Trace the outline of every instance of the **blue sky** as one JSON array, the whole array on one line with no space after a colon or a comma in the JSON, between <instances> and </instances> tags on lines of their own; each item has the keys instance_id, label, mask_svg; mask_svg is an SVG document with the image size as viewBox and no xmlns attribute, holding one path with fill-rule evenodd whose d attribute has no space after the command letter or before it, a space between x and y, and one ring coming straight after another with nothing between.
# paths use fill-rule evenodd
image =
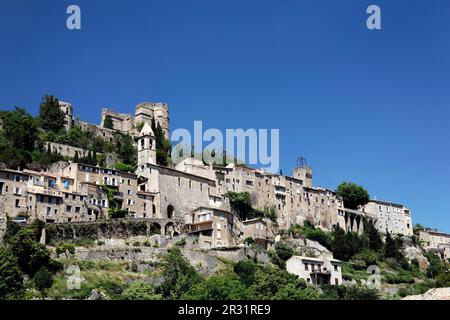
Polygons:
<instances>
[{"instance_id":1,"label":"blue sky","mask_svg":"<svg viewBox=\"0 0 450 320\"><path fill-rule=\"evenodd\" d=\"M193 128L193 120L202 120L204 128L280 128L280 164L285 174L290 173L300 155L305 157L314 170L315 185L334 188L342 181L353 181L366 187L372 197L402 203L411 208L415 222L450 232L450 128L448 124L450 117L450 2L437 0L383 1L357 1L313 0L304 1L222 0L99 1L63 0L45 1L1 0L0 8L0 108L4 109L19 105L36 115L41 98L46 92L73 103L76 116L99 124L100 107L109 107L121 112L133 112L136 104L143 101L162 101L170 104L171 128ZM82 31L69 31L66 27L66 7L71 4L80 5L82 13ZM369 31L366 27L366 8L371 4L380 5L382 13L382 31Z\"/></svg>"}]
</instances>

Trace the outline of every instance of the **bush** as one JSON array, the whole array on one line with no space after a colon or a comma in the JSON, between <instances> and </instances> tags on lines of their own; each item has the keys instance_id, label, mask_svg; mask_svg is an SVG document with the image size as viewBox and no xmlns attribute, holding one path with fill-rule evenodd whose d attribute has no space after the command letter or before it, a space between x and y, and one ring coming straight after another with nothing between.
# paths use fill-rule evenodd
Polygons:
<instances>
[{"instance_id":1,"label":"bush","mask_svg":"<svg viewBox=\"0 0 450 320\"><path fill-rule=\"evenodd\" d=\"M436 278L436 283L438 287L450 287L450 273L440 273Z\"/></svg>"},{"instance_id":2,"label":"bush","mask_svg":"<svg viewBox=\"0 0 450 320\"><path fill-rule=\"evenodd\" d=\"M75 253L75 245L72 243L61 243L56 246L56 253L58 256L64 253L67 258L70 255L74 255Z\"/></svg>"},{"instance_id":3,"label":"bush","mask_svg":"<svg viewBox=\"0 0 450 320\"><path fill-rule=\"evenodd\" d=\"M134 247L138 247L142 244L138 241L134 241L133 244Z\"/></svg>"},{"instance_id":4,"label":"bush","mask_svg":"<svg viewBox=\"0 0 450 320\"><path fill-rule=\"evenodd\" d=\"M366 267L372 265L376 264L379 258L379 257L378 253L372 250L368 249L364 249L364 250L354 256L353 257L354 260L360 260L364 262Z\"/></svg>"},{"instance_id":5,"label":"bush","mask_svg":"<svg viewBox=\"0 0 450 320\"><path fill-rule=\"evenodd\" d=\"M248 286L252 284L254 280L254 275L258 268L257 264L251 260L242 260L238 262L237 262L233 268L234 272L238 275L243 283Z\"/></svg>"},{"instance_id":6,"label":"bush","mask_svg":"<svg viewBox=\"0 0 450 320\"><path fill-rule=\"evenodd\" d=\"M186 238L181 238L183 239L178 239L180 240L176 241L175 245L181 247L186 245Z\"/></svg>"},{"instance_id":7,"label":"bush","mask_svg":"<svg viewBox=\"0 0 450 320\"><path fill-rule=\"evenodd\" d=\"M162 276L164 280L159 289L165 298L178 299L184 295L196 284L200 281L200 277L197 272L182 255L178 248L173 248L168 254L164 256L162 266Z\"/></svg>"},{"instance_id":8,"label":"bush","mask_svg":"<svg viewBox=\"0 0 450 320\"><path fill-rule=\"evenodd\" d=\"M183 299L194 300L244 300L248 299L245 286L240 280L238 276L234 274L230 274L226 275L214 275L192 287L183 297Z\"/></svg>"},{"instance_id":9,"label":"bush","mask_svg":"<svg viewBox=\"0 0 450 320\"><path fill-rule=\"evenodd\" d=\"M161 300L162 296L158 294L156 294L154 289L150 284L143 282L133 282L128 288L123 291L122 295L125 300Z\"/></svg>"},{"instance_id":10,"label":"bush","mask_svg":"<svg viewBox=\"0 0 450 320\"><path fill-rule=\"evenodd\" d=\"M21 298L23 291L23 278L22 273L19 267L17 260L11 252L5 248L0 247L0 300L7 299L12 299Z\"/></svg>"},{"instance_id":11,"label":"bush","mask_svg":"<svg viewBox=\"0 0 450 320\"><path fill-rule=\"evenodd\" d=\"M277 242L275 246L275 251L279 258L283 260L283 261L287 261L289 258L293 256L294 252L292 248L287 244L284 242L280 242L282 241L278 242Z\"/></svg>"},{"instance_id":12,"label":"bush","mask_svg":"<svg viewBox=\"0 0 450 320\"><path fill-rule=\"evenodd\" d=\"M379 292L375 289L371 289L364 287L354 286L356 285L348 286L321 285L321 288L323 292L322 298L330 300L376 300L380 299Z\"/></svg>"}]
</instances>

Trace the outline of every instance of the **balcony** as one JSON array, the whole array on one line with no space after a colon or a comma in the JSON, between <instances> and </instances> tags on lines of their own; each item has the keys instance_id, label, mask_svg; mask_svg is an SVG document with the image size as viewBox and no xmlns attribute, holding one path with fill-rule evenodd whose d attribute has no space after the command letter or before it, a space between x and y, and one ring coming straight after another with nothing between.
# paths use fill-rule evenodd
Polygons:
<instances>
[{"instance_id":1,"label":"balcony","mask_svg":"<svg viewBox=\"0 0 450 320\"><path fill-rule=\"evenodd\" d=\"M211 221L203 221L205 222L201 222L192 224L189 225L189 233L196 233L213 229L213 222Z\"/></svg>"},{"instance_id":2,"label":"balcony","mask_svg":"<svg viewBox=\"0 0 450 320\"><path fill-rule=\"evenodd\" d=\"M310 273L312 274L323 275L330 275L331 273L331 271L326 268L313 268Z\"/></svg>"},{"instance_id":3,"label":"balcony","mask_svg":"<svg viewBox=\"0 0 450 320\"><path fill-rule=\"evenodd\" d=\"M114 198L119 199L123 199L124 195L124 193L122 192L117 192L114 194Z\"/></svg>"}]
</instances>

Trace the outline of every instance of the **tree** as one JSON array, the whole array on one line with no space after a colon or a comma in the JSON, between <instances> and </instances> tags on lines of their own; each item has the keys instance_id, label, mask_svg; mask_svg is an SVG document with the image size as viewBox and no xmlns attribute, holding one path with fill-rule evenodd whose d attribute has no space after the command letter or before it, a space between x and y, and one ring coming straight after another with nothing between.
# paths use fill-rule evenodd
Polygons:
<instances>
[{"instance_id":1,"label":"tree","mask_svg":"<svg viewBox=\"0 0 450 320\"><path fill-rule=\"evenodd\" d=\"M36 289L40 292L41 292L43 300L45 300L46 292L46 290L52 287L54 280L53 274L45 267L43 266L36 272L33 278Z\"/></svg>"},{"instance_id":2,"label":"tree","mask_svg":"<svg viewBox=\"0 0 450 320\"><path fill-rule=\"evenodd\" d=\"M226 197L228 197L230 201L230 205L233 210L234 210L241 220L244 220L248 218L253 210L251 204L250 193L246 192L227 192Z\"/></svg>"},{"instance_id":3,"label":"tree","mask_svg":"<svg viewBox=\"0 0 450 320\"><path fill-rule=\"evenodd\" d=\"M385 242L384 253L385 258L393 258L397 260L401 254L399 251L398 245L394 238L393 238L389 232L386 232L385 238Z\"/></svg>"},{"instance_id":4,"label":"tree","mask_svg":"<svg viewBox=\"0 0 450 320\"><path fill-rule=\"evenodd\" d=\"M0 247L0 300L9 299L20 298L23 292L23 278L22 273L18 265L17 260L11 252L5 248Z\"/></svg>"},{"instance_id":5,"label":"tree","mask_svg":"<svg viewBox=\"0 0 450 320\"><path fill-rule=\"evenodd\" d=\"M60 109L59 102L57 98L51 95L45 95L42 102L40 105L39 117L40 119L41 128L47 131L51 131L57 133L61 132L64 127L66 123L65 117L65 113Z\"/></svg>"},{"instance_id":6,"label":"tree","mask_svg":"<svg viewBox=\"0 0 450 320\"><path fill-rule=\"evenodd\" d=\"M32 151L34 150L37 139L38 122L27 112L21 108L16 108L12 111L0 111L0 116L3 128L0 133L0 161L6 164L10 168L24 167L32 162Z\"/></svg>"},{"instance_id":7,"label":"tree","mask_svg":"<svg viewBox=\"0 0 450 320\"><path fill-rule=\"evenodd\" d=\"M377 251L381 250L383 246L383 242L380 234L373 224L370 222L366 220L363 221L364 227L364 235L367 239L368 245L371 250Z\"/></svg>"},{"instance_id":8,"label":"tree","mask_svg":"<svg viewBox=\"0 0 450 320\"><path fill-rule=\"evenodd\" d=\"M243 283L247 286L251 285L254 281L254 275L258 268L257 264L251 260L242 260L237 262L235 266L233 268L234 272L238 275Z\"/></svg>"},{"instance_id":9,"label":"tree","mask_svg":"<svg viewBox=\"0 0 450 320\"><path fill-rule=\"evenodd\" d=\"M279 258L280 257L282 260L286 261L293 256L294 252L293 250L287 243L283 242L279 241L281 242L277 242L275 246L275 250Z\"/></svg>"},{"instance_id":10,"label":"tree","mask_svg":"<svg viewBox=\"0 0 450 320\"><path fill-rule=\"evenodd\" d=\"M423 231L425 228L420 224L415 224L413 230L413 232L415 235L419 235L420 231Z\"/></svg>"},{"instance_id":11,"label":"tree","mask_svg":"<svg viewBox=\"0 0 450 320\"><path fill-rule=\"evenodd\" d=\"M165 137L164 132L160 124L155 122L155 121L153 117L151 124L152 131L154 132L156 143L156 158L157 164L164 166L168 165L170 161L169 152L170 154L171 146L170 141L168 141Z\"/></svg>"},{"instance_id":12,"label":"tree","mask_svg":"<svg viewBox=\"0 0 450 320\"><path fill-rule=\"evenodd\" d=\"M124 290L122 294L125 299L128 300L162 300L162 295L158 294L155 293L154 287L149 284L144 282L139 281L131 284L128 288Z\"/></svg>"},{"instance_id":13,"label":"tree","mask_svg":"<svg viewBox=\"0 0 450 320\"><path fill-rule=\"evenodd\" d=\"M75 154L73 160L76 164L77 163L79 162L79 155L77 150L76 149Z\"/></svg>"},{"instance_id":14,"label":"tree","mask_svg":"<svg viewBox=\"0 0 450 320\"><path fill-rule=\"evenodd\" d=\"M113 129L113 122L111 116L107 115L105 117L104 116L103 127L109 129Z\"/></svg>"},{"instance_id":15,"label":"tree","mask_svg":"<svg viewBox=\"0 0 450 320\"><path fill-rule=\"evenodd\" d=\"M300 280L297 276L290 274L285 270L280 269L275 267L270 267L268 266L260 268L255 272L253 284L249 288L249 296L253 299L270 300L274 299L274 296L286 286L292 284L300 290L306 287L305 281Z\"/></svg>"},{"instance_id":16,"label":"tree","mask_svg":"<svg viewBox=\"0 0 450 320\"><path fill-rule=\"evenodd\" d=\"M244 285L236 274L228 274L226 275L214 275L205 280L200 282L194 286L183 297L184 300L247 300L246 289Z\"/></svg>"},{"instance_id":17,"label":"tree","mask_svg":"<svg viewBox=\"0 0 450 320\"><path fill-rule=\"evenodd\" d=\"M170 249L170 252L163 258L162 276L164 280L160 287L161 292L165 298L178 299L182 297L186 293L197 283L200 281L200 277L197 272L182 255L180 250L178 248Z\"/></svg>"},{"instance_id":18,"label":"tree","mask_svg":"<svg viewBox=\"0 0 450 320\"><path fill-rule=\"evenodd\" d=\"M445 263L441 260L437 254L433 252L428 252L426 256L429 262L429 265L427 269L427 276L431 278L435 278L441 274L445 273L446 269Z\"/></svg>"},{"instance_id":19,"label":"tree","mask_svg":"<svg viewBox=\"0 0 450 320\"><path fill-rule=\"evenodd\" d=\"M13 254L17 257L19 265L22 271L32 277L42 266L48 266L50 259L50 255L45 246L40 243L35 241L35 234L33 230L29 229L22 229L10 240L10 249Z\"/></svg>"},{"instance_id":20,"label":"tree","mask_svg":"<svg viewBox=\"0 0 450 320\"><path fill-rule=\"evenodd\" d=\"M357 210L359 206L367 204L369 200L369 195L367 191L363 187L351 182L343 182L338 186L336 190L337 194L343 198L344 206L350 209Z\"/></svg>"}]
</instances>

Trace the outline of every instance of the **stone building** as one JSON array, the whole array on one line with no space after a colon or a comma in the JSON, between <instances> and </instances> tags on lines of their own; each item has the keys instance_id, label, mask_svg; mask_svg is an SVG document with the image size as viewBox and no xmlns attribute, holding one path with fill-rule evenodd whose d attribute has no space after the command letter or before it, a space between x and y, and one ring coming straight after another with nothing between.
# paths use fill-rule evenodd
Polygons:
<instances>
[{"instance_id":1,"label":"stone building","mask_svg":"<svg viewBox=\"0 0 450 320\"><path fill-rule=\"evenodd\" d=\"M274 237L271 233L267 225L267 224L263 218L257 218L253 219L250 219L242 222L243 238L244 240L250 238L254 241L256 245L264 249L271 247L274 242Z\"/></svg>"},{"instance_id":2,"label":"stone building","mask_svg":"<svg viewBox=\"0 0 450 320\"><path fill-rule=\"evenodd\" d=\"M301 256L293 256L286 261L286 268L289 273L294 274L305 280L307 283L317 285L329 284L334 285L342 285L342 274L341 261L334 259L330 257L316 258Z\"/></svg>"},{"instance_id":3,"label":"stone building","mask_svg":"<svg viewBox=\"0 0 450 320\"><path fill-rule=\"evenodd\" d=\"M215 208L205 207L199 207L190 214L187 214L185 218L185 222L188 227L188 234L198 236L198 242L200 247L204 249L208 249L231 246L235 244L234 225L234 216L231 212Z\"/></svg>"},{"instance_id":4,"label":"stone building","mask_svg":"<svg viewBox=\"0 0 450 320\"><path fill-rule=\"evenodd\" d=\"M403 205L385 201L375 200L370 200L369 203L364 206L360 209L365 213L373 215L377 217L377 222L375 226L380 232L384 233L388 232L394 234L402 234L408 236L413 236L413 227L411 215L410 210Z\"/></svg>"},{"instance_id":5,"label":"stone building","mask_svg":"<svg viewBox=\"0 0 450 320\"><path fill-rule=\"evenodd\" d=\"M442 258L440 259L446 260L450 259L450 235L435 229L426 228L426 229L419 231L419 239L424 249L429 250L435 251Z\"/></svg>"}]
</instances>

